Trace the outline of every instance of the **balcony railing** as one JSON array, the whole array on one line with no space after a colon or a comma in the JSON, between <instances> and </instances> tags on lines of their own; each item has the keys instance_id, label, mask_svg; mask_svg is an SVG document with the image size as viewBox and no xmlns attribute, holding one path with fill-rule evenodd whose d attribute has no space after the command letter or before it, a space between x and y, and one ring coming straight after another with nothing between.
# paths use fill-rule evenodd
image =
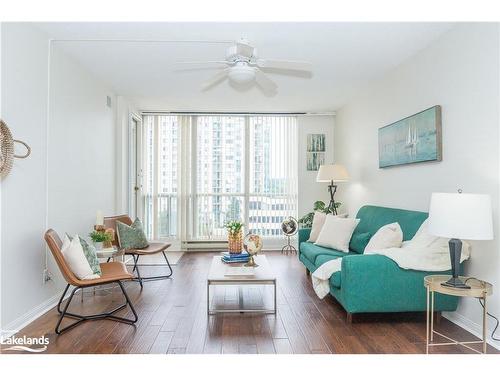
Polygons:
<instances>
[{"instance_id":1,"label":"balcony railing","mask_svg":"<svg viewBox=\"0 0 500 375\"><path fill-rule=\"evenodd\" d=\"M241 194L215 193L211 194L197 194L191 197L188 205L192 214L189 220L188 240L205 240L209 241L225 239L227 235L225 224L231 220L240 220L245 222L244 232L250 232L266 237L282 238L281 223L287 216L295 216L296 210L295 199L291 197L274 195L249 195L248 200L248 214L245 210L245 196ZM152 195L144 195L145 218L144 222L146 233L149 238L178 238L180 234L178 226L178 194L168 194L164 193L158 195L155 200Z\"/></svg>"},{"instance_id":2,"label":"balcony railing","mask_svg":"<svg viewBox=\"0 0 500 375\"><path fill-rule=\"evenodd\" d=\"M144 223L146 234L149 238L155 239L160 238L174 238L178 236L177 223L177 194L171 194L164 193L156 195L156 199L151 195L144 195Z\"/></svg>"}]
</instances>

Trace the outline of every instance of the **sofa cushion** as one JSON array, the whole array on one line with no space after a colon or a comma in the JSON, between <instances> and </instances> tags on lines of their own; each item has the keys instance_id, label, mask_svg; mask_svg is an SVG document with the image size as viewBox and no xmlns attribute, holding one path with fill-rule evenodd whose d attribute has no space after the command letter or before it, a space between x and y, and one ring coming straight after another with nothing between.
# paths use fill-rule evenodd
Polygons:
<instances>
[{"instance_id":1,"label":"sofa cushion","mask_svg":"<svg viewBox=\"0 0 500 375\"><path fill-rule=\"evenodd\" d=\"M316 256L315 264L316 267L319 267L325 263L332 260L343 257L338 255L334 255L328 254L329 255L323 254Z\"/></svg>"},{"instance_id":2,"label":"sofa cushion","mask_svg":"<svg viewBox=\"0 0 500 375\"><path fill-rule=\"evenodd\" d=\"M319 246L312 243L306 242L300 243L300 253L307 259L311 262L315 264L316 257L320 255L328 255L336 257L343 256L350 254L344 252L332 249Z\"/></svg>"}]
</instances>

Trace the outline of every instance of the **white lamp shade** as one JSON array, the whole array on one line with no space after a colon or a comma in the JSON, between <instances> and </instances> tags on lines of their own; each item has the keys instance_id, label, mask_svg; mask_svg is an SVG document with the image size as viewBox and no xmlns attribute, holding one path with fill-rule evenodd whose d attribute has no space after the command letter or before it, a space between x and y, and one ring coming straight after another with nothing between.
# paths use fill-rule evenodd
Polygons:
<instances>
[{"instance_id":1,"label":"white lamp shade","mask_svg":"<svg viewBox=\"0 0 500 375\"><path fill-rule=\"evenodd\" d=\"M452 238L467 240L493 240L492 208L490 195L480 194L446 193L432 193L429 212L428 231L430 234L441 237Z\"/></svg>"},{"instance_id":2,"label":"white lamp shade","mask_svg":"<svg viewBox=\"0 0 500 375\"><path fill-rule=\"evenodd\" d=\"M344 166L337 164L330 164L326 165L321 165L318 171L317 178L316 182L345 182L349 180L348 174Z\"/></svg>"}]
</instances>

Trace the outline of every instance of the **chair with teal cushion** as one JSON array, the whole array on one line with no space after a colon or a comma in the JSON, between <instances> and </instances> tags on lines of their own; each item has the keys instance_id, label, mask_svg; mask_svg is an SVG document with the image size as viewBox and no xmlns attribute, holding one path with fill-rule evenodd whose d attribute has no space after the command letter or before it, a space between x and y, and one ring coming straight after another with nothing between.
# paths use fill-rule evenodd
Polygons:
<instances>
[{"instance_id":1,"label":"chair with teal cushion","mask_svg":"<svg viewBox=\"0 0 500 375\"><path fill-rule=\"evenodd\" d=\"M357 248L354 252L352 240L350 253L343 253L333 249L329 249L307 242L311 229L299 229L299 259L305 266L308 273L313 272L324 263L342 256L341 271L334 273L330 279L330 294L347 310L349 322L353 313L387 312L403 312L426 311L426 292L423 282L424 277L431 274L451 274L451 271L439 272L427 272L401 269L394 261L387 257L380 255L364 255L356 253L367 244L366 238L375 234L378 229L389 223L398 222L403 232L403 238L406 242L412 238L428 216L425 212L414 211L376 206L362 206L356 216L360 221L354 232L353 237L357 235L359 239L356 243ZM435 304L435 311L455 311L458 304L458 297L436 295Z\"/></svg>"}]
</instances>

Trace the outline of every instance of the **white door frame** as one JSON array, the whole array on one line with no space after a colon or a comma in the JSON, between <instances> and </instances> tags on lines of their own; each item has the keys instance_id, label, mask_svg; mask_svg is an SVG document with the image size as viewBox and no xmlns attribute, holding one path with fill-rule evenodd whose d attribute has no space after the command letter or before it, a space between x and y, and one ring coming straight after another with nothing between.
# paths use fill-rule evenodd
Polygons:
<instances>
[{"instance_id":1,"label":"white door frame","mask_svg":"<svg viewBox=\"0 0 500 375\"><path fill-rule=\"evenodd\" d=\"M140 202L142 196L143 180L143 170L142 161L143 157L142 122L142 117L135 113L130 113L129 118L129 150L130 154L129 161L129 171L128 196L129 214L134 217L138 217L142 218L143 210L142 206ZM135 155L132 154L135 149Z\"/></svg>"}]
</instances>

